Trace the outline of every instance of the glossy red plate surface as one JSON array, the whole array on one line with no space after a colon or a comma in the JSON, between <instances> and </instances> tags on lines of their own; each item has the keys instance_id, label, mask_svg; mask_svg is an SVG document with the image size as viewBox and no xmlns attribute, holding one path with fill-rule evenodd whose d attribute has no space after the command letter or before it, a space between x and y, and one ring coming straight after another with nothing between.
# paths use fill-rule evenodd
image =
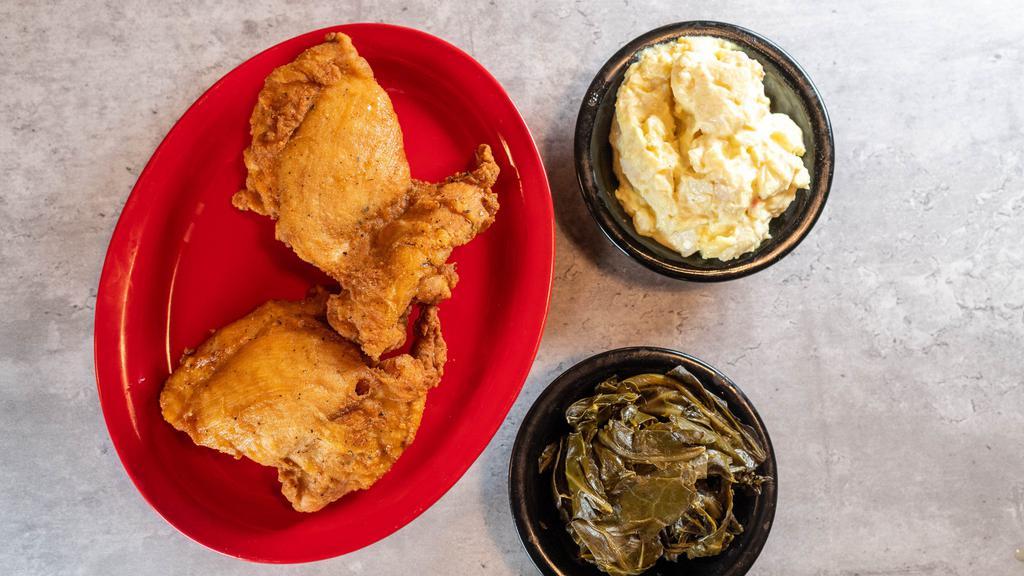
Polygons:
<instances>
[{"instance_id":1,"label":"glossy red plate surface","mask_svg":"<svg viewBox=\"0 0 1024 576\"><path fill-rule=\"evenodd\" d=\"M239 66L210 88L183 116L154 153L127 202L111 240L100 281L95 323L95 359L99 395L110 435L126 470L146 500L168 521L192 539L226 554L261 562L303 562L340 555L384 538L424 511L459 479L492 437L515 400L535 358L548 308L554 248L551 198L542 163L526 126L500 84L464 52L423 32L381 24L354 24L311 32L272 47ZM270 298L301 298L309 286L325 279L274 238L272 221L233 209L229 197L244 184L242 152L249 142L248 120L265 76L335 29L349 34L392 98L402 126L414 178L436 180L469 167L477 143L490 143L502 171L496 187L502 207L492 228L453 255L461 278L452 298L439 307L444 335L449 345L449 360L442 383L430 393L421 427L414 442L388 474L369 490L353 493L314 515L294 512L280 493L275 470L199 447L162 420L157 402L161 386L185 348L197 346L211 330L238 318Z\"/></svg>"}]
</instances>

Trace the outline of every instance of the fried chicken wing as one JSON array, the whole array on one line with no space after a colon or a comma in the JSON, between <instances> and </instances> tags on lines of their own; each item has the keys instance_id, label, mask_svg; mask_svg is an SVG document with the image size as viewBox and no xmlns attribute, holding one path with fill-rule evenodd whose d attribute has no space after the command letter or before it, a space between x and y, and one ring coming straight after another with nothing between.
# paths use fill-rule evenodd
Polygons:
<instances>
[{"instance_id":1,"label":"fried chicken wing","mask_svg":"<svg viewBox=\"0 0 1024 576\"><path fill-rule=\"evenodd\" d=\"M498 206L496 195L490 192L499 171L489 148L484 145L478 149L475 170L453 176L438 184L415 182L397 216L386 221L360 244L357 253L362 255L355 270L338 278L342 286L341 293L330 298L328 305L328 321L340 334L361 344L365 353L374 358L405 343L406 319L411 302L435 304L450 297L458 278L453 265L446 263L453 249L468 242L493 222Z\"/></svg>"},{"instance_id":2,"label":"fried chicken wing","mask_svg":"<svg viewBox=\"0 0 1024 576\"><path fill-rule=\"evenodd\" d=\"M404 344L406 319L413 302L433 304L449 297L458 277L448 259L454 248L466 243L489 226L499 208L496 194L491 189L500 171L487 145L478 148L475 168L435 185L411 180L400 128L389 98L373 77L372 70L343 33L328 34L326 42L301 54L295 61L277 69L268 77L251 120L252 144L244 154L248 173L246 188L234 195L234 205L277 219L276 235L302 257L341 283L341 293L332 298L329 308L330 323L339 333L355 342L373 359Z\"/></svg>"},{"instance_id":3,"label":"fried chicken wing","mask_svg":"<svg viewBox=\"0 0 1024 576\"><path fill-rule=\"evenodd\" d=\"M319 291L303 301L270 301L241 319L217 331L193 353L186 355L165 385L159 400L164 418L198 444L277 468L283 493L297 511L314 512L351 491L368 488L388 471L416 435L424 408L427 391L439 382L447 355L435 308L425 306L417 325L417 338L410 354L402 354L373 365L367 363L357 347L334 332L324 321L327 293Z\"/></svg>"}]
</instances>

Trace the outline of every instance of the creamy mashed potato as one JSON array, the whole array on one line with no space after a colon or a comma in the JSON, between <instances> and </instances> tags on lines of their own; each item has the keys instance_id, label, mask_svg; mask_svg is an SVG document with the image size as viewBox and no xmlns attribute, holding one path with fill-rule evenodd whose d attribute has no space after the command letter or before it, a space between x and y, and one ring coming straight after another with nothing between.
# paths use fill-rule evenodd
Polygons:
<instances>
[{"instance_id":1,"label":"creamy mashed potato","mask_svg":"<svg viewBox=\"0 0 1024 576\"><path fill-rule=\"evenodd\" d=\"M685 37L646 49L628 70L618 91L610 138L614 153L614 168L620 183L615 195L632 218L637 231L686 256L699 252L703 258L732 259L753 250L769 236L769 221L783 212L794 199L798 188L809 188L809 175L801 159L805 151L800 128L785 114L773 114L764 91L762 66L726 41L708 37Z\"/></svg>"}]
</instances>

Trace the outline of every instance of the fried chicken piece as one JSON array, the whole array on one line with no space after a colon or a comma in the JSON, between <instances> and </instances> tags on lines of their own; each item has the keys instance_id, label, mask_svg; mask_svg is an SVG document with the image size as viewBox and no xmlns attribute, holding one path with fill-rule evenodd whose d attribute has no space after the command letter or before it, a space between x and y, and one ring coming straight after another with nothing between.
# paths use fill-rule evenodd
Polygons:
<instances>
[{"instance_id":1,"label":"fried chicken piece","mask_svg":"<svg viewBox=\"0 0 1024 576\"><path fill-rule=\"evenodd\" d=\"M425 307L417 324L417 339L410 354L401 354L374 365L367 362L356 346L340 337L323 321L327 294L321 290L302 301L269 301L241 319L217 331L193 353L186 355L165 384L159 400L164 418L198 444L277 468L284 495L299 512L314 512L352 491L367 488L385 474L415 437L424 408L427 391L439 382L447 354L435 308Z\"/></svg>"},{"instance_id":2,"label":"fried chicken piece","mask_svg":"<svg viewBox=\"0 0 1024 576\"><path fill-rule=\"evenodd\" d=\"M488 146L482 144L477 151L477 169L456 175L439 184L415 182L397 216L391 218L356 246L355 254L360 256L356 270L338 278L342 286L341 294L331 296L328 305L328 321L340 334L361 344L366 355L376 357L405 343L406 318L412 302L435 304L450 297L458 278L454 265L446 263L453 249L468 242L493 222L498 206L496 194L489 191L499 173Z\"/></svg>"},{"instance_id":3,"label":"fried chicken piece","mask_svg":"<svg viewBox=\"0 0 1024 576\"><path fill-rule=\"evenodd\" d=\"M348 36L338 33L328 35L325 43L303 52L295 61L279 68L269 75L251 119L252 145L244 154L248 173L246 188L233 196L234 205L277 219L276 236L303 258L336 279L343 289L329 304L330 325L357 344L373 360L404 344L406 319L413 302L433 304L449 297L458 275L447 260L454 248L466 243L489 226L498 210L497 195L491 190L499 171L489 147L481 145L476 153L477 168L435 185L411 180L400 128L389 98L375 80L367 62L357 54Z\"/></svg>"},{"instance_id":4,"label":"fried chicken piece","mask_svg":"<svg viewBox=\"0 0 1024 576\"><path fill-rule=\"evenodd\" d=\"M239 209L253 211L277 220L277 238L291 246L301 258L329 271L345 264L345 245L334 241L333 233L356 232L367 218L404 197L412 182L404 150L401 129L388 95L376 81L368 63L359 56L346 34L328 34L324 43L304 51L294 62L275 69L267 78L250 119L251 145L243 154L247 171L246 188L236 193L231 201Z\"/></svg>"}]
</instances>

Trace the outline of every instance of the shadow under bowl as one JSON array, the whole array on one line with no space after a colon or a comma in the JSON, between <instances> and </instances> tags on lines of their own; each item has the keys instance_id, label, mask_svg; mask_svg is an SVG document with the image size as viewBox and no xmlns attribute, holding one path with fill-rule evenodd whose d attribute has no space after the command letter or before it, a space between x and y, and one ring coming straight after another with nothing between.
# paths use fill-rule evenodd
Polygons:
<instances>
[{"instance_id":1,"label":"shadow under bowl","mask_svg":"<svg viewBox=\"0 0 1024 576\"><path fill-rule=\"evenodd\" d=\"M585 94L576 123L575 142L575 161L577 176L584 200L591 214L610 241L622 251L650 269L670 277L693 281L721 281L743 277L772 265L791 251L806 237L822 212L831 187L834 159L833 137L829 118L819 93L807 75L792 57L771 41L749 30L726 23L707 21L692 21L668 25L651 31L628 43L603 65ZM617 92L627 70L644 49L684 36L711 36L729 41L763 66L765 91L771 102L771 111L788 115L802 129L806 151L803 160L811 178L811 189L798 191L796 198L785 212L770 222L770 238L753 251L732 260L706 259L697 254L685 257L652 239L637 233L630 217L615 197L618 181L613 169L612 150L609 139Z\"/></svg>"},{"instance_id":2,"label":"shadow under bowl","mask_svg":"<svg viewBox=\"0 0 1024 576\"><path fill-rule=\"evenodd\" d=\"M757 471L773 479L763 485L759 495L739 487L735 492L734 513L745 530L718 556L673 562L662 559L645 574L657 576L740 576L747 573L761 552L773 524L777 499L777 474L775 456L770 438L756 409L735 383L715 368L692 356L668 349L652 347L632 347L608 351L591 357L572 367L552 382L537 399L522 422L512 451L509 484L510 505L520 538L537 567L547 576L599 576L604 574L594 565L579 558L579 550L559 516L551 492L549 475L539 472L539 458L544 448L570 432L564 413L573 402L593 394L595 386L611 376L628 377L644 373L665 373L680 365L690 372L710 391L727 402L730 409L741 422L751 427L769 455Z\"/></svg>"}]
</instances>

